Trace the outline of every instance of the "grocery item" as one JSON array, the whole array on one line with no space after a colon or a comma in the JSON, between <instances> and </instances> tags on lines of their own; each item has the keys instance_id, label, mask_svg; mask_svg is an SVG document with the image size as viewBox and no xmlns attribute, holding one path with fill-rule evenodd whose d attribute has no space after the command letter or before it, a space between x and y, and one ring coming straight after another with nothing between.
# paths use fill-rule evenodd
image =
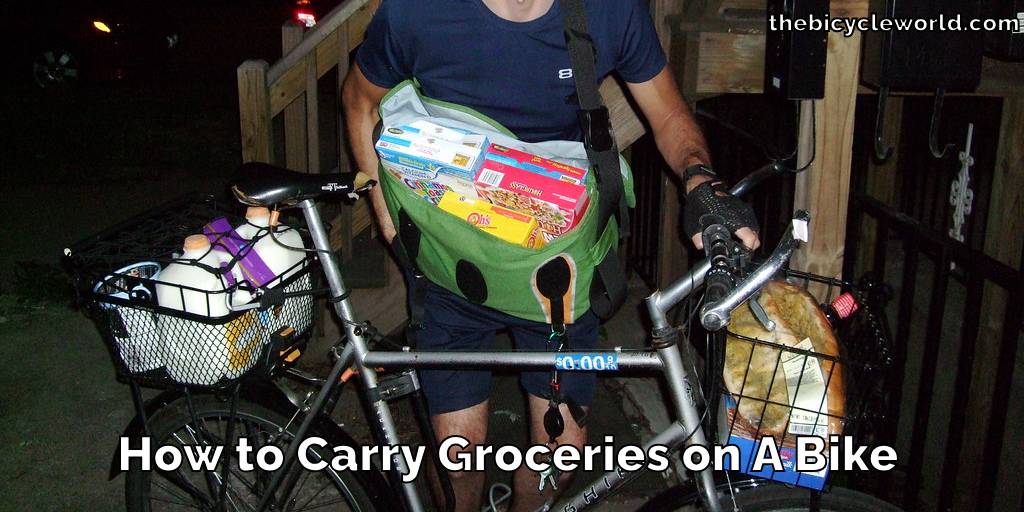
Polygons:
<instances>
[{"instance_id":1,"label":"grocery item","mask_svg":"<svg viewBox=\"0 0 1024 512\"><path fill-rule=\"evenodd\" d=\"M490 144L485 155L485 159L522 169L543 176L561 181L577 184L584 184L587 172L583 169L545 158L523 151L497 144Z\"/></svg>"},{"instance_id":2,"label":"grocery item","mask_svg":"<svg viewBox=\"0 0 1024 512\"><path fill-rule=\"evenodd\" d=\"M445 193L438 205L439 208L465 220L476 227L492 235L514 244L529 248L538 249L544 246L545 242L539 231L537 221L533 217L479 200L468 198L449 191Z\"/></svg>"},{"instance_id":3,"label":"grocery item","mask_svg":"<svg viewBox=\"0 0 1024 512\"><path fill-rule=\"evenodd\" d=\"M166 365L168 373L174 380L188 384L211 385L226 376L230 378L238 376L252 365L260 347L260 332L254 312L250 311L224 323L210 323L176 317L168 314L158 315L157 325L165 345ZM169 264L161 271L156 286L158 304L162 307L215 319L228 317L229 313L227 285L221 275L211 269L219 268L220 260L205 235L191 235L185 239L182 255Z\"/></svg>"},{"instance_id":4,"label":"grocery item","mask_svg":"<svg viewBox=\"0 0 1024 512\"><path fill-rule=\"evenodd\" d=\"M286 279L300 270L305 259L305 245L299 232L289 226L277 226L274 231L273 236L270 236L270 212L268 208L262 207L249 207L246 212L246 222L236 228L235 233L244 240L249 242L258 237L253 248L255 252L276 276L281 276Z\"/></svg>"},{"instance_id":5,"label":"grocery item","mask_svg":"<svg viewBox=\"0 0 1024 512\"><path fill-rule=\"evenodd\" d=\"M164 347L157 330L157 326L152 312L144 308L125 306L107 302L98 302L99 306L105 310L110 321L111 333L117 346L118 352L127 370L132 373L144 372L164 366ZM96 284L93 289L94 293L124 300L141 301L143 304L152 300L152 292L147 285L149 279L157 279L161 268L157 262L141 262L119 269Z\"/></svg>"},{"instance_id":6,"label":"grocery item","mask_svg":"<svg viewBox=\"0 0 1024 512\"><path fill-rule=\"evenodd\" d=\"M281 276L281 284L303 269L306 255L305 244L300 233L291 227L280 225L274 229L274 237L270 237L270 210L265 207L249 207L246 212L246 222L236 228L235 233L247 243L254 243L253 250L275 275ZM264 331L265 341L269 341L269 336L287 325L299 332L304 332L309 326L311 315L307 314L312 305L312 295L292 297L293 304L287 309L280 305L256 313ZM311 282L307 274L289 284L285 289L285 293L293 293L311 290Z\"/></svg>"},{"instance_id":7,"label":"grocery item","mask_svg":"<svg viewBox=\"0 0 1024 512\"><path fill-rule=\"evenodd\" d=\"M589 198L585 185L560 180L525 170L519 167L503 164L494 160L486 159L475 180L480 198L493 204L533 216L537 219L546 241L550 241L573 228L582 217L589 203Z\"/></svg>"},{"instance_id":8,"label":"grocery item","mask_svg":"<svg viewBox=\"0 0 1024 512\"><path fill-rule=\"evenodd\" d=\"M261 254L249 247L251 241L244 238L236 232L226 218L221 217L213 220L204 226L203 231L208 241L215 249L215 254L222 258L222 263L232 265L233 270L237 267L242 278L253 286L258 287L271 283L278 275L263 258ZM221 253L227 253L228 258L223 258Z\"/></svg>"},{"instance_id":9,"label":"grocery item","mask_svg":"<svg viewBox=\"0 0 1024 512\"><path fill-rule=\"evenodd\" d=\"M827 472L799 472L791 465L796 436L813 435L828 440L828 435L842 433L845 405L845 390L841 365L830 360L743 339L735 335L748 337L799 350L835 357L839 354L838 343L828 322L814 298L801 287L782 281L770 281L761 291L757 300L775 326L770 332L755 316L748 301L735 310L729 323L723 376L728 393L724 397L726 420L722 426L728 442L741 448L741 460L746 468L759 440L771 436L780 449L786 470L762 476L807 487L822 489Z\"/></svg>"},{"instance_id":10,"label":"grocery item","mask_svg":"<svg viewBox=\"0 0 1024 512\"><path fill-rule=\"evenodd\" d=\"M447 175L471 181L483 159L483 154L488 144L487 138L483 135L473 133L463 130L448 128L426 121L418 121L406 125L385 127L375 145L381 163L383 167L404 177L420 180L435 180L440 176Z\"/></svg>"},{"instance_id":11,"label":"grocery item","mask_svg":"<svg viewBox=\"0 0 1024 512\"><path fill-rule=\"evenodd\" d=\"M478 198L476 189L471 181L466 180L443 174L432 180L424 179L417 179L405 177L401 174L388 169L393 176L408 187L425 200L435 205L440 202L441 197L448 191L452 191L462 196L474 199Z\"/></svg>"}]
</instances>

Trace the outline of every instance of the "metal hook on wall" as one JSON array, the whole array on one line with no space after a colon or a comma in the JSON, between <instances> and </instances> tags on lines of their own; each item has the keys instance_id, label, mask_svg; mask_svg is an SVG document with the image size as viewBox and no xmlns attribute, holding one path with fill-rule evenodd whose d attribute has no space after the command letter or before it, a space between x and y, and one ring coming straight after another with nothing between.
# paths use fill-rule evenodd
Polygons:
<instances>
[{"instance_id":1,"label":"metal hook on wall","mask_svg":"<svg viewBox=\"0 0 1024 512\"><path fill-rule=\"evenodd\" d=\"M875 157L878 163L882 163L888 160L893 154L893 147L884 145L884 119L889 89L886 85L879 89L878 98L878 103L875 124L875 134L874 145Z\"/></svg>"},{"instance_id":2,"label":"metal hook on wall","mask_svg":"<svg viewBox=\"0 0 1024 512\"><path fill-rule=\"evenodd\" d=\"M945 88L938 88L936 91L928 138L930 151L933 157L937 159L941 159L946 155L948 151L957 149L955 144L947 144L939 150L938 135L945 92Z\"/></svg>"}]
</instances>

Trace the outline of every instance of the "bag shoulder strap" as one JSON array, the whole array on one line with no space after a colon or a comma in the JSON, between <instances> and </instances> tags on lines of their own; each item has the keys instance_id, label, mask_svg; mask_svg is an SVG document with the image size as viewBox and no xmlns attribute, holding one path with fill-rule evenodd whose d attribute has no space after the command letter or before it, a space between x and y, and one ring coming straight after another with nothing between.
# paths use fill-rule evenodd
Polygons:
<instances>
[{"instance_id":1,"label":"bag shoulder strap","mask_svg":"<svg viewBox=\"0 0 1024 512\"><path fill-rule=\"evenodd\" d=\"M592 166L595 170L599 191L599 230L603 231L608 221L618 210L620 238L629 237L629 221L617 145L611 133L610 115L598 90L595 66L595 48L588 30L583 0L560 0L563 12L564 32L571 61L579 106L578 117L583 135L585 148Z\"/></svg>"}]
</instances>

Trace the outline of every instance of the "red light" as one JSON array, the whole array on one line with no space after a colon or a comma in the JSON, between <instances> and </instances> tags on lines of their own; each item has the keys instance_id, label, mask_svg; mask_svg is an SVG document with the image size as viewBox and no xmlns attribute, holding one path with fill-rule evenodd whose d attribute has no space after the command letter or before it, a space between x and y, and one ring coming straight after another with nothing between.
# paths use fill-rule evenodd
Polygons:
<instances>
[{"instance_id":1,"label":"red light","mask_svg":"<svg viewBox=\"0 0 1024 512\"><path fill-rule=\"evenodd\" d=\"M309 28L315 26L317 20L314 13L308 10L300 9L295 10L295 19L306 27Z\"/></svg>"},{"instance_id":2,"label":"red light","mask_svg":"<svg viewBox=\"0 0 1024 512\"><path fill-rule=\"evenodd\" d=\"M848 317L858 310L860 306L859 305L851 293L847 292L837 297L831 304L831 306L837 313L840 319L844 319Z\"/></svg>"}]
</instances>

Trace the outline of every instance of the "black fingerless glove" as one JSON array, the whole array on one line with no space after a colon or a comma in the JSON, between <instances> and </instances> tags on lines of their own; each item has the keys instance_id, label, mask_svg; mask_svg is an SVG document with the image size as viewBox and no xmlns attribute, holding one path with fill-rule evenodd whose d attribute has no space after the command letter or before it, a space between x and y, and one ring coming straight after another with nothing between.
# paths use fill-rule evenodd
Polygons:
<instances>
[{"instance_id":1,"label":"black fingerless glove","mask_svg":"<svg viewBox=\"0 0 1024 512\"><path fill-rule=\"evenodd\" d=\"M685 195L684 222L684 228L687 235L691 236L701 233L700 218L706 214L712 214L720 216L725 221L724 224L732 233L743 227L751 228L754 232L758 232L758 224L752 207L747 203L728 193L728 189L724 183L711 184L711 182L703 182Z\"/></svg>"}]
</instances>

